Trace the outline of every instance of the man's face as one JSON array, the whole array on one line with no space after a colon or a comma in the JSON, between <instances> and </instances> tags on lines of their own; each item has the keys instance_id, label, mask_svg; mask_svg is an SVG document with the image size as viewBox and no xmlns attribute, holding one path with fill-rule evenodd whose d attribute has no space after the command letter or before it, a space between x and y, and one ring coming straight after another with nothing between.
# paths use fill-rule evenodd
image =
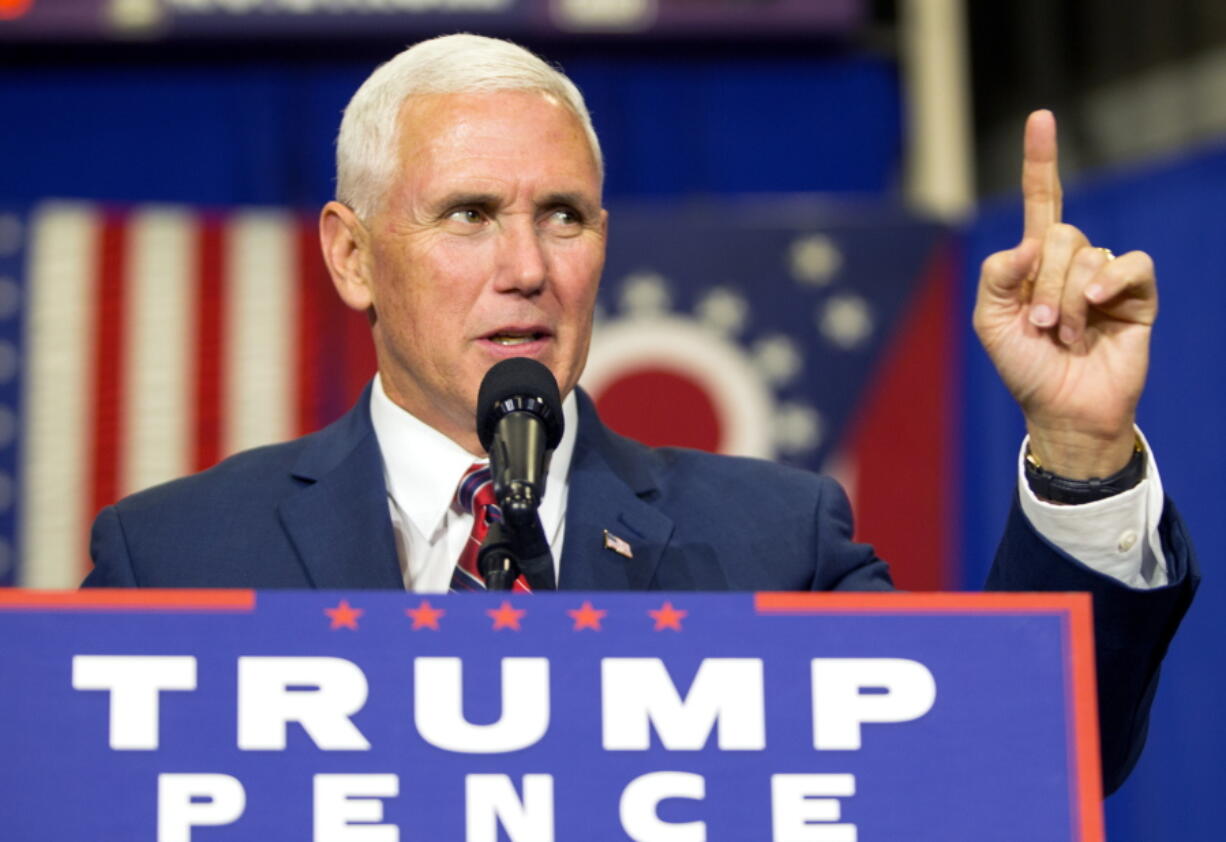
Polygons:
<instances>
[{"instance_id":1,"label":"man's face","mask_svg":"<svg viewBox=\"0 0 1226 842\"><path fill-rule=\"evenodd\" d=\"M400 113L399 172L369 224L369 285L379 366L387 393L396 403L474 452L481 452L473 429L476 399L481 379L494 363L512 356L529 356L550 368L564 397L575 386L585 363L591 332L593 307L605 254L606 215L601 206L601 184L597 166L579 119L556 100L536 91L411 97Z\"/></svg>"}]
</instances>

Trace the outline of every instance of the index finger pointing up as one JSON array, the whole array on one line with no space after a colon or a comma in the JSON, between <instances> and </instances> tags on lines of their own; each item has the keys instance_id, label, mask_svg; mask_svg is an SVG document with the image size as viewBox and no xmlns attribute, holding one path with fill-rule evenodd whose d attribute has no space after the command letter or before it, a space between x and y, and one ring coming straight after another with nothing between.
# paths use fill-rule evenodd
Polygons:
<instances>
[{"instance_id":1,"label":"index finger pointing up","mask_svg":"<svg viewBox=\"0 0 1226 842\"><path fill-rule=\"evenodd\" d=\"M1049 110L1038 110L1029 115L1025 128L1022 176L1022 189L1024 205L1024 224L1023 239L1043 239L1049 227L1061 221L1062 193L1059 176L1055 117Z\"/></svg>"}]
</instances>

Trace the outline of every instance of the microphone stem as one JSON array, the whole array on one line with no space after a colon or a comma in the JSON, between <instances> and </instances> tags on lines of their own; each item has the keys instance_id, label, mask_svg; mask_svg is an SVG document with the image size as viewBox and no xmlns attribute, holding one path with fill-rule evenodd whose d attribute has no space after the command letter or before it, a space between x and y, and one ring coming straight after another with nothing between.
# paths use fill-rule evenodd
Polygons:
<instances>
[{"instance_id":1,"label":"microphone stem","mask_svg":"<svg viewBox=\"0 0 1226 842\"><path fill-rule=\"evenodd\" d=\"M503 523L497 521L492 523L478 553L477 568L485 581L487 590L494 591L500 590L505 591L511 590L520 573L516 552L512 542L512 537Z\"/></svg>"},{"instance_id":2,"label":"microphone stem","mask_svg":"<svg viewBox=\"0 0 1226 842\"><path fill-rule=\"evenodd\" d=\"M488 591L511 591L517 576L517 571L513 570L509 564L504 568L491 571L485 576L486 587Z\"/></svg>"}]
</instances>

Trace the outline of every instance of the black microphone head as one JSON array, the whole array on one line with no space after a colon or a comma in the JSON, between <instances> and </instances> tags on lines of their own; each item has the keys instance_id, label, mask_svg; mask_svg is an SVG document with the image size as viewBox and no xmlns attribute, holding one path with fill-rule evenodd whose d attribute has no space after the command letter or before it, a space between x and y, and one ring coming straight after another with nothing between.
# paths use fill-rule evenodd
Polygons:
<instances>
[{"instance_id":1,"label":"black microphone head","mask_svg":"<svg viewBox=\"0 0 1226 842\"><path fill-rule=\"evenodd\" d=\"M511 357L492 366L484 377L479 390L476 418L478 435L483 448L489 451L498 421L511 412L527 411L541 419L545 426L547 450L553 450L561 440L564 425L559 391L556 380L548 368L538 361L525 357Z\"/></svg>"}]
</instances>

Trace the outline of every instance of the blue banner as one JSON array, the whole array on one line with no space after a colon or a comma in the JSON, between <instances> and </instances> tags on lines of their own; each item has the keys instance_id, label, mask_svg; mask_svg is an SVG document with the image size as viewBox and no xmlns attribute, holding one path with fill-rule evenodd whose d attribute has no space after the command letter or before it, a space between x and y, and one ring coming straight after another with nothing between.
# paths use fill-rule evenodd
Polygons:
<instances>
[{"instance_id":1,"label":"blue banner","mask_svg":"<svg viewBox=\"0 0 1226 842\"><path fill-rule=\"evenodd\" d=\"M310 37L382 37L393 31L407 38L476 29L491 34L526 36L556 36L588 33L642 36L732 35L741 39L747 36L848 35L863 25L869 10L864 0L743 0L731 4L725 0L0 0L0 40L114 39L128 37L223 37L227 38Z\"/></svg>"},{"instance_id":2,"label":"blue banner","mask_svg":"<svg viewBox=\"0 0 1226 842\"><path fill-rule=\"evenodd\" d=\"M0 676L0 752L11 761L0 767L0 825L10 840L153 839L574 840L867 840L1101 839L1088 600L1081 595L497 594L443 596L372 592L95 592L90 594L0 591Z\"/></svg>"}]
</instances>

